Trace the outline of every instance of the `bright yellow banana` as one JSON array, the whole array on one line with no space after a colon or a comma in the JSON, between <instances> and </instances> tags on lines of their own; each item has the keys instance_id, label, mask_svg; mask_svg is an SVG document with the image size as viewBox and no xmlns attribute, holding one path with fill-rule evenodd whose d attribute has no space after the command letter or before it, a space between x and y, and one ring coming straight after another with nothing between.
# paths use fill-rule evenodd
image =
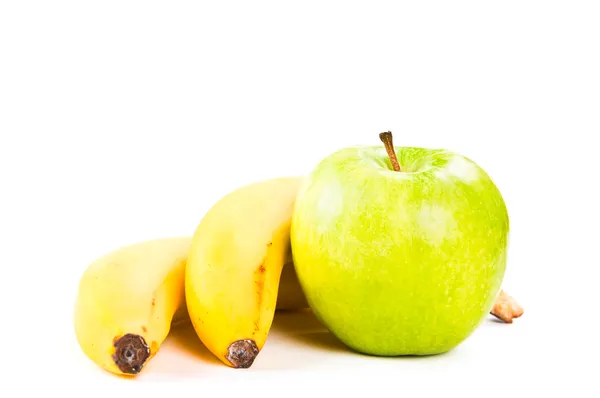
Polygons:
<instances>
[{"instance_id":1,"label":"bright yellow banana","mask_svg":"<svg viewBox=\"0 0 600 398\"><path fill-rule=\"evenodd\" d=\"M182 237L147 241L123 247L98 259L89 266L81 278L77 295L74 316L74 324L77 339L84 353L94 362L110 372L123 375L134 375L139 373L143 367L156 353L169 332L174 318L186 317L184 282L186 261L192 237Z\"/></svg>"},{"instance_id":2,"label":"bright yellow banana","mask_svg":"<svg viewBox=\"0 0 600 398\"><path fill-rule=\"evenodd\" d=\"M213 206L200 222L193 237L186 270L186 299L189 314L196 332L206 347L227 365L236 368L247 368L251 366L266 341L272 322L278 299L282 270L286 268L286 286L290 286L291 297L280 295L279 300L281 309L302 305L303 294L298 301L298 287L291 263L290 232L291 217L298 189L302 181L299 176L266 180L245 186L230 193Z\"/></svg>"}]
</instances>

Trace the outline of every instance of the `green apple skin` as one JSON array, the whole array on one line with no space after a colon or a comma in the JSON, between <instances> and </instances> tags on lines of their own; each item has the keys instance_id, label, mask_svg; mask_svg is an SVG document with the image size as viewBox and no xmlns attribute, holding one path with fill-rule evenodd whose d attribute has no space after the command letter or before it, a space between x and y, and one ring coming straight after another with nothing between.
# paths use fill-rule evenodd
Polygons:
<instances>
[{"instance_id":1,"label":"green apple skin","mask_svg":"<svg viewBox=\"0 0 600 398\"><path fill-rule=\"evenodd\" d=\"M380 356L423 355L440 354L454 349L474 331L490 311L499 292L505 272L509 233L509 219L505 202L497 187L486 172L469 158L445 150L407 147L395 147L402 172L394 171L385 149L381 147L353 147L340 150L323 159L307 177L298 195L291 224L291 244L296 271L309 305L319 320L345 345L361 353Z\"/></svg>"}]
</instances>

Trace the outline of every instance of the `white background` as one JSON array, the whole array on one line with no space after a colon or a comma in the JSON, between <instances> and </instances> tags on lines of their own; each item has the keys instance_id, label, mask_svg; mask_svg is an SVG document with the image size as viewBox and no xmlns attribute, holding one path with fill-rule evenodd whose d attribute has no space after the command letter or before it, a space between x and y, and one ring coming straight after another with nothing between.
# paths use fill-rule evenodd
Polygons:
<instances>
[{"instance_id":1,"label":"white background","mask_svg":"<svg viewBox=\"0 0 600 398\"><path fill-rule=\"evenodd\" d=\"M434 392L447 395L505 396L553 391L588 397L598 393L597 279L599 275L598 150L594 143L600 129L600 8L595 1L409 2L302 2L161 2L3 1L0 6L0 196L2 379L1 396L16 396L28 390L97 396L290 396L325 393L339 395L351 392L404 396ZM78 280L89 261L121 245L156 237L191 234L205 212L221 196L242 184L275 176L307 173L323 156L346 145L378 144L378 132L393 131L396 144L449 148L471 157L491 174L508 203L512 226L510 256L504 287L522 303L527 313L510 326L487 320L466 342L447 355L422 359L380 359L349 353L309 315L278 315L265 348L249 371L224 368L207 352L188 329L173 335L139 377L130 381L107 374L82 355L72 331L72 307Z\"/></svg>"}]
</instances>

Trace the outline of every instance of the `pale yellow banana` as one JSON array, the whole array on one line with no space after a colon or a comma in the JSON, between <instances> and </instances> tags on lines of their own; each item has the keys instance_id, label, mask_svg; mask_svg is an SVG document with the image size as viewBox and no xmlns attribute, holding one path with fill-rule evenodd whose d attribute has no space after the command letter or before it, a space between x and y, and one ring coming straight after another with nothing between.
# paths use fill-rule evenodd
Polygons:
<instances>
[{"instance_id":1,"label":"pale yellow banana","mask_svg":"<svg viewBox=\"0 0 600 398\"><path fill-rule=\"evenodd\" d=\"M215 204L202 219L194 234L186 269L186 298L189 315L196 332L206 347L228 366L236 368L249 368L265 343L271 326L278 300L282 309L305 304L290 261L290 223L297 192L302 181L299 176L266 180L244 186L230 193ZM287 272L285 282L294 297L279 295L279 286L284 268Z\"/></svg>"},{"instance_id":2,"label":"pale yellow banana","mask_svg":"<svg viewBox=\"0 0 600 398\"><path fill-rule=\"evenodd\" d=\"M74 324L77 340L83 351L92 361L110 372L123 375L134 375L139 373L147 362L156 354L169 332L174 317L183 319L187 316L184 287L185 265L192 237L182 237L147 241L123 247L98 259L89 266L81 277L77 295L74 316Z\"/></svg>"},{"instance_id":3,"label":"pale yellow banana","mask_svg":"<svg viewBox=\"0 0 600 398\"><path fill-rule=\"evenodd\" d=\"M290 255L283 268L280 279L277 299L276 310L290 311L309 308L307 301L296 274L290 250Z\"/></svg>"}]
</instances>

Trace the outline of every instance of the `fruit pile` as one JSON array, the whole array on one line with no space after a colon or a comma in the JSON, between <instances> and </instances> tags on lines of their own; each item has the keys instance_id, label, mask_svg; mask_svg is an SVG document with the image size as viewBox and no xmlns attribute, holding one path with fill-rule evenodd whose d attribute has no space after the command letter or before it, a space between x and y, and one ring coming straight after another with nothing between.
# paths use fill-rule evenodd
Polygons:
<instances>
[{"instance_id":1,"label":"fruit pile","mask_svg":"<svg viewBox=\"0 0 600 398\"><path fill-rule=\"evenodd\" d=\"M274 178L244 186L220 199L201 220L193 236L166 238L124 246L92 262L81 277L75 306L74 323L77 341L86 355L105 370L122 375L137 375L155 354L175 324L190 320L201 342L226 365L235 368L249 368L265 344L276 310L310 309L337 338L355 351L382 356L439 354L451 350L468 337L489 313L507 323L524 314L518 303L500 289L506 266L509 226L507 210L501 194L488 175L470 159L449 151L393 146L391 132L379 134L384 146L367 146L342 149L322 160L307 176Z\"/></svg>"}]
</instances>

